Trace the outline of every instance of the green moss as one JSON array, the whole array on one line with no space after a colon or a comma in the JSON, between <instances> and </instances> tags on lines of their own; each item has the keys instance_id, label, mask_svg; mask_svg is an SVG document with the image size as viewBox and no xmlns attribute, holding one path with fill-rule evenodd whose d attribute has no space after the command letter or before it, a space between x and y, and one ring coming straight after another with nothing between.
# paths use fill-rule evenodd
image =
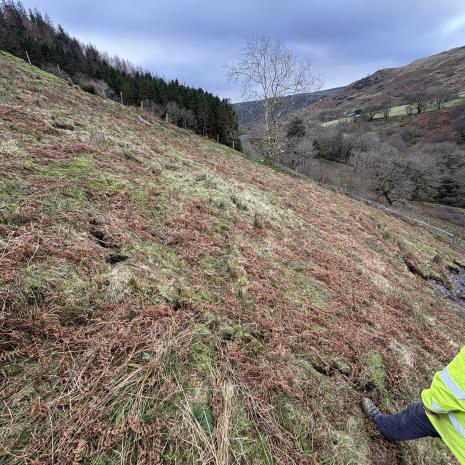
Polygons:
<instances>
[{"instance_id":1,"label":"green moss","mask_svg":"<svg viewBox=\"0 0 465 465\"><path fill-rule=\"evenodd\" d=\"M89 463L93 463L93 465L111 465L112 463L112 459L105 454L103 454L99 456L92 462L87 462Z\"/></svg>"},{"instance_id":2,"label":"green moss","mask_svg":"<svg viewBox=\"0 0 465 465\"><path fill-rule=\"evenodd\" d=\"M223 209L223 210L212 217L212 223L211 232L214 237L223 237L231 231L232 224L231 219L227 211Z\"/></svg>"},{"instance_id":3,"label":"green moss","mask_svg":"<svg viewBox=\"0 0 465 465\"><path fill-rule=\"evenodd\" d=\"M189 361L189 366L191 370L204 372L208 373L212 371L215 354L215 348L219 342L218 337L212 334L208 327L200 323L193 326L193 337L191 347L191 357Z\"/></svg>"},{"instance_id":4,"label":"green moss","mask_svg":"<svg viewBox=\"0 0 465 465\"><path fill-rule=\"evenodd\" d=\"M238 398L234 406L233 420L231 424L230 437L230 447L232 463L242 463L246 456L248 465L273 465L274 461L272 457L266 440L262 432L258 430L247 414L247 411L243 401Z\"/></svg>"},{"instance_id":5,"label":"green moss","mask_svg":"<svg viewBox=\"0 0 465 465\"><path fill-rule=\"evenodd\" d=\"M171 248L159 242L151 241L135 241L135 240L127 244L128 251L142 253L151 264L156 264L159 268L180 271L181 268L186 266L178 257L175 251Z\"/></svg>"},{"instance_id":6,"label":"green moss","mask_svg":"<svg viewBox=\"0 0 465 465\"><path fill-rule=\"evenodd\" d=\"M85 190L79 186L73 185L64 185L62 188L40 198L40 205L47 214L52 217L64 212L87 212L85 213L95 212L95 206L88 198Z\"/></svg>"},{"instance_id":7,"label":"green moss","mask_svg":"<svg viewBox=\"0 0 465 465\"><path fill-rule=\"evenodd\" d=\"M1 179L0 182L0 201L7 197L11 197L17 194L20 190L23 184L20 180L16 179Z\"/></svg>"},{"instance_id":8,"label":"green moss","mask_svg":"<svg viewBox=\"0 0 465 465\"><path fill-rule=\"evenodd\" d=\"M287 288L283 290L283 295L288 301L294 305L304 307L309 304L313 305L322 309L327 309L329 304L329 299L326 291L321 286L321 285L304 277L299 276L295 278L299 287L293 288ZM279 281L277 281L277 285L279 286Z\"/></svg>"},{"instance_id":9,"label":"green moss","mask_svg":"<svg viewBox=\"0 0 465 465\"><path fill-rule=\"evenodd\" d=\"M145 190L139 189L135 189L137 190L132 190L129 195L130 195L131 200L136 204L140 206L146 206L147 202L147 195Z\"/></svg>"},{"instance_id":10,"label":"green moss","mask_svg":"<svg viewBox=\"0 0 465 465\"><path fill-rule=\"evenodd\" d=\"M322 463L330 463L336 465L345 465L349 464L366 465L371 465L372 461L370 457L370 453L367 440L360 433L363 427L363 421L360 417L350 416L345 424L343 425L344 429L334 427L325 423L322 435L324 450L318 454L319 458Z\"/></svg>"},{"instance_id":11,"label":"green moss","mask_svg":"<svg viewBox=\"0 0 465 465\"><path fill-rule=\"evenodd\" d=\"M199 424L204 431L204 432L208 434L212 434L214 427L214 419L213 412L210 406L199 402L195 402L192 406L192 414L195 419Z\"/></svg>"},{"instance_id":12,"label":"green moss","mask_svg":"<svg viewBox=\"0 0 465 465\"><path fill-rule=\"evenodd\" d=\"M31 440L33 436L34 429L31 424L31 426L23 428L19 433L13 446L13 451L19 451L23 449Z\"/></svg>"},{"instance_id":13,"label":"green moss","mask_svg":"<svg viewBox=\"0 0 465 465\"><path fill-rule=\"evenodd\" d=\"M303 305L303 301L299 295L299 292L294 289L285 289L283 293L283 295L291 304L295 306L299 306Z\"/></svg>"},{"instance_id":14,"label":"green moss","mask_svg":"<svg viewBox=\"0 0 465 465\"><path fill-rule=\"evenodd\" d=\"M242 346L246 347L250 354L256 357L263 353L264 346L261 335L255 331L252 326L247 323L236 323L229 321L224 321L219 324L219 329L221 336L224 340L233 340L240 341Z\"/></svg>"},{"instance_id":15,"label":"green moss","mask_svg":"<svg viewBox=\"0 0 465 465\"><path fill-rule=\"evenodd\" d=\"M309 456L313 453L312 444L312 438L313 434L312 427L313 423L312 412L308 411L305 407L290 399L276 393L272 398L271 402L273 406L273 415L285 430L288 431L297 442L305 455Z\"/></svg>"},{"instance_id":16,"label":"green moss","mask_svg":"<svg viewBox=\"0 0 465 465\"><path fill-rule=\"evenodd\" d=\"M221 266L219 259L209 254L203 254L202 258L201 259L202 268L208 273L213 273L217 271Z\"/></svg>"},{"instance_id":17,"label":"green moss","mask_svg":"<svg viewBox=\"0 0 465 465\"><path fill-rule=\"evenodd\" d=\"M0 222L6 223L10 221L11 214L17 206L17 203L20 198L22 194L23 184L21 181L14 179L2 179L0 182Z\"/></svg>"},{"instance_id":18,"label":"green moss","mask_svg":"<svg viewBox=\"0 0 465 465\"><path fill-rule=\"evenodd\" d=\"M385 252L383 247L380 242L375 239L369 238L365 240L365 242L371 249L380 254L384 254Z\"/></svg>"},{"instance_id":19,"label":"green moss","mask_svg":"<svg viewBox=\"0 0 465 465\"><path fill-rule=\"evenodd\" d=\"M303 283L303 288L305 292L310 298L312 304L324 309L328 308L329 301L328 296L325 290L318 284L315 282L307 281Z\"/></svg>"},{"instance_id":20,"label":"green moss","mask_svg":"<svg viewBox=\"0 0 465 465\"><path fill-rule=\"evenodd\" d=\"M124 191L129 190L130 186L128 182L118 177L108 174L104 175L99 175L94 179L92 180L91 185L93 187L108 193L111 194L116 194Z\"/></svg>"},{"instance_id":21,"label":"green moss","mask_svg":"<svg viewBox=\"0 0 465 465\"><path fill-rule=\"evenodd\" d=\"M62 262L55 263L46 261L32 264L20 270L21 278L21 291L27 301L40 306L53 296L55 300L55 304L61 308L61 317L63 322L67 322L80 315L83 310L91 310L102 297L99 291L97 284L86 276L82 276L72 263Z\"/></svg>"},{"instance_id":22,"label":"green moss","mask_svg":"<svg viewBox=\"0 0 465 465\"><path fill-rule=\"evenodd\" d=\"M212 288L208 288L200 286L196 286L192 287L188 285L184 285L177 290L177 294L172 297L173 300L181 306L185 305L185 304L194 306L199 304L211 302L212 303L222 303L222 297L219 291Z\"/></svg>"},{"instance_id":23,"label":"green moss","mask_svg":"<svg viewBox=\"0 0 465 465\"><path fill-rule=\"evenodd\" d=\"M91 155L81 155L75 157L66 163L51 162L43 165L33 164L34 167L39 176L44 177L48 179L55 180L65 179L69 178L74 179L78 177L82 177L90 174L91 172L93 175L94 160Z\"/></svg>"},{"instance_id":24,"label":"green moss","mask_svg":"<svg viewBox=\"0 0 465 465\"><path fill-rule=\"evenodd\" d=\"M366 388L374 388L382 395L385 391L385 379L386 377L384 360L382 356L379 352L373 350L366 353L362 356L362 361L364 369L361 378L361 384Z\"/></svg>"}]
</instances>

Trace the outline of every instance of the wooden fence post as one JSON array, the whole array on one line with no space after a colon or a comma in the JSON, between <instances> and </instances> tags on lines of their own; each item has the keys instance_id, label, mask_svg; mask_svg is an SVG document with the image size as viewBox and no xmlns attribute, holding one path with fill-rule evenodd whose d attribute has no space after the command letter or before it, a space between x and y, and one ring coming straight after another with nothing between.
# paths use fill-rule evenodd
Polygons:
<instances>
[{"instance_id":1,"label":"wooden fence post","mask_svg":"<svg viewBox=\"0 0 465 465\"><path fill-rule=\"evenodd\" d=\"M123 94L121 90L120 93L120 98L121 104L125 104L123 102Z\"/></svg>"},{"instance_id":2,"label":"wooden fence post","mask_svg":"<svg viewBox=\"0 0 465 465\"><path fill-rule=\"evenodd\" d=\"M29 56L28 51L26 51L26 56L29 63L30 64L32 64Z\"/></svg>"},{"instance_id":3,"label":"wooden fence post","mask_svg":"<svg viewBox=\"0 0 465 465\"><path fill-rule=\"evenodd\" d=\"M235 149L235 142L233 139L232 143L232 147L234 151Z\"/></svg>"}]
</instances>

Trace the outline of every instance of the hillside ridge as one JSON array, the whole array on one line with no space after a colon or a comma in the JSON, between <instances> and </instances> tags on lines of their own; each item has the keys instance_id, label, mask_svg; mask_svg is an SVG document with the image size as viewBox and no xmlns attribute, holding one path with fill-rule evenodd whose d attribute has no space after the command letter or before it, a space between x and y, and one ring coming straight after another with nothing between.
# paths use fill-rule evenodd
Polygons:
<instances>
[{"instance_id":1,"label":"hillside ridge","mask_svg":"<svg viewBox=\"0 0 465 465\"><path fill-rule=\"evenodd\" d=\"M292 176L248 159L233 150L169 124L141 110L89 94L6 53L0 52L0 309L0 388L1 392L0 461L6 465L61 463L94 465L133 464L335 464L420 465L424 463L450 464L450 454L438 443L431 440L394 446L382 440L362 416L357 402L368 394L390 412L417 398L436 370L445 365L464 343L464 322L453 302L440 296L428 280L450 288L450 272L465 267L465 255L426 231L303 178Z\"/></svg>"},{"instance_id":2,"label":"hillside ridge","mask_svg":"<svg viewBox=\"0 0 465 465\"><path fill-rule=\"evenodd\" d=\"M382 104L383 100L390 98L393 106L404 104L404 99L417 92L423 92L433 87L446 87L449 91L457 93L463 90L462 80L465 75L465 46L455 48L429 56L417 59L408 64L397 67L381 69L348 85L319 103L319 107L328 110L338 110L342 113L360 108L365 108Z\"/></svg>"}]
</instances>

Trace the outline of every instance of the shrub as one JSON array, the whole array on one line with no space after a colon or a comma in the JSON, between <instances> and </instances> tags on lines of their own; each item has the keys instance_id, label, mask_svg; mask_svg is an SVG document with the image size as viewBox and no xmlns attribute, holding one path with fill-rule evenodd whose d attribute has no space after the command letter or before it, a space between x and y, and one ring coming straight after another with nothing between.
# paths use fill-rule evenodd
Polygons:
<instances>
[{"instance_id":1,"label":"shrub","mask_svg":"<svg viewBox=\"0 0 465 465\"><path fill-rule=\"evenodd\" d=\"M76 75L74 80L79 86L83 90L91 94L99 96L103 98L111 98L114 96L114 92L112 90L105 81L92 79L83 75Z\"/></svg>"},{"instance_id":2,"label":"shrub","mask_svg":"<svg viewBox=\"0 0 465 465\"><path fill-rule=\"evenodd\" d=\"M46 72L54 75L60 78L65 80L69 83L72 83L72 80L69 74L60 68L59 65L51 64L49 63L42 66L41 67L42 70Z\"/></svg>"},{"instance_id":3,"label":"shrub","mask_svg":"<svg viewBox=\"0 0 465 465\"><path fill-rule=\"evenodd\" d=\"M319 158L342 163L348 163L353 149L353 145L350 139L343 134L341 130L331 130L316 137L313 142L313 147L315 158Z\"/></svg>"}]
</instances>

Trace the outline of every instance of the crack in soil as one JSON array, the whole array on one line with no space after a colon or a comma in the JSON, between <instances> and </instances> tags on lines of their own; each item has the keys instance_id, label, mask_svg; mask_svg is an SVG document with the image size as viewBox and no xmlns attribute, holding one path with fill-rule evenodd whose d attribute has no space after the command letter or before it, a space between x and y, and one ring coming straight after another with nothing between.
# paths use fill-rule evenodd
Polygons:
<instances>
[{"instance_id":1,"label":"crack in soil","mask_svg":"<svg viewBox=\"0 0 465 465\"><path fill-rule=\"evenodd\" d=\"M121 246L115 242L106 232L100 223L97 220L93 219L89 221L91 226L89 232L93 239L97 244L103 248L115 251L105 258L105 261L111 265L115 265L126 260L130 257L120 253Z\"/></svg>"}]
</instances>

